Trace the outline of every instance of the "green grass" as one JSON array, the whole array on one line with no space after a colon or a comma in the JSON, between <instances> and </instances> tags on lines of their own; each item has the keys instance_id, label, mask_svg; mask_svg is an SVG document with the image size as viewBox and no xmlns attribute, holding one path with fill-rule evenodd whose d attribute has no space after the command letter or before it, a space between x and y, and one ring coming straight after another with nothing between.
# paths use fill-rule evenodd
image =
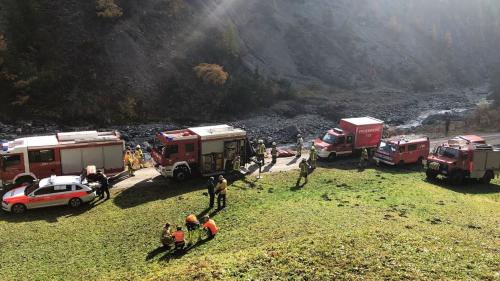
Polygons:
<instances>
[{"instance_id":1,"label":"green grass","mask_svg":"<svg viewBox=\"0 0 500 281\"><path fill-rule=\"evenodd\" d=\"M254 178L232 184L228 196L228 208L213 216L221 230L215 239L199 245L182 256L173 256L158 250L160 228L164 222L181 223L187 214L203 212L207 204L202 182L192 182L181 185L156 183L142 183L125 191L113 193L114 198L102 204L75 212L67 208L53 208L30 212L23 216L0 215L1 280L79 280L102 279L125 280L143 279L164 280L217 280L221 279L266 280L276 279L299 280L361 279L472 280L500 280L500 179L494 179L494 185L469 185L459 188L452 188L442 184L426 182L422 173L413 169L402 171L387 169L380 171L369 169L360 173L345 166L338 168L320 168L311 175L309 184L299 189L293 188L297 172L266 175L256 183Z\"/></svg>"}]
</instances>

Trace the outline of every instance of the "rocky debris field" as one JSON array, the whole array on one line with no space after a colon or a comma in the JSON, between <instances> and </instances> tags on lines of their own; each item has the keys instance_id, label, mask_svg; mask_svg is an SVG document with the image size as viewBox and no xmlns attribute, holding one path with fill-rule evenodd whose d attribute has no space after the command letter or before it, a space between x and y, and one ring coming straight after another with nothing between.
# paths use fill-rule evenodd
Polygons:
<instances>
[{"instance_id":1,"label":"rocky debris field","mask_svg":"<svg viewBox=\"0 0 500 281\"><path fill-rule=\"evenodd\" d=\"M428 93L407 93L397 90L358 91L332 94L332 96L311 97L303 101L285 101L253 116L237 120L231 120L221 121L216 123L225 123L245 129L248 133L251 140L262 139L268 144L274 141L281 145L293 143L297 134L301 132L306 140L311 140L323 133L328 129L336 126L339 119L344 117L372 116L385 121L388 126L397 128L404 133L413 133L420 125L431 125L436 122L444 119L447 111L453 121L466 118L467 114L481 100L487 97L488 92L486 87L459 90L450 90ZM63 126L48 122L34 121L28 121L12 124L0 124L0 141L11 140L17 137L34 135L51 134L56 132L82 130L118 130L128 145L134 146L139 144L147 147L156 132L184 127L208 125L215 123L196 124L184 124L168 122L147 124L99 127L95 126L77 127Z\"/></svg>"}]
</instances>

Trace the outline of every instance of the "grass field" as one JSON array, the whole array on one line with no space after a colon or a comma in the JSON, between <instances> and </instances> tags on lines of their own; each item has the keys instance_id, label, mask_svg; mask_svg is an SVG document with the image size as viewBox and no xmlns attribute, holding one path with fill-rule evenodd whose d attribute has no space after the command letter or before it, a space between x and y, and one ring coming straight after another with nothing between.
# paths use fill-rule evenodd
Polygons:
<instances>
[{"instance_id":1,"label":"grass field","mask_svg":"<svg viewBox=\"0 0 500 281\"><path fill-rule=\"evenodd\" d=\"M329 280L334 278L350 280L403 279L430 280L500 280L500 179L495 179L492 185L469 185L458 188L452 188L441 183L424 182L424 174L414 169L402 170L388 169L359 172L346 163L335 168L320 168L311 175L310 183L300 188L293 188L297 172L268 175L256 182L254 178L233 183L228 194L228 209L212 214L221 230L214 240L197 245L182 256L172 256L159 249L159 232L164 222L183 223L183 218L190 213L206 213L207 198L204 194L203 183L195 181L180 185L172 183L163 186L161 178L152 183L145 182L123 191L113 193L114 198L104 203L74 211L64 207L33 211L21 216L0 214L0 280L130 280L141 279L164 280L218 280L222 279L267 280L275 279L298 280Z\"/></svg>"}]
</instances>

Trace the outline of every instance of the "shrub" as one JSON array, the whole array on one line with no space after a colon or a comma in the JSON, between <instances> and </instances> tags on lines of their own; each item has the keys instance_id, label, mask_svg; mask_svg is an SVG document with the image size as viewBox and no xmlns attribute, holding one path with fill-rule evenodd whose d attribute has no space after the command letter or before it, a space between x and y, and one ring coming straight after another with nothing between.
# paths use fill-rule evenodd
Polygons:
<instances>
[{"instance_id":1,"label":"shrub","mask_svg":"<svg viewBox=\"0 0 500 281\"><path fill-rule=\"evenodd\" d=\"M215 64L202 63L195 67L194 66L194 70L198 78L199 78L205 83L220 86L224 85L229 77L229 73L225 72L222 66Z\"/></svg>"},{"instance_id":2,"label":"shrub","mask_svg":"<svg viewBox=\"0 0 500 281\"><path fill-rule=\"evenodd\" d=\"M96 5L97 15L98 17L107 18L117 18L122 16L123 12L121 8L115 3L115 0L96 0Z\"/></svg>"}]
</instances>

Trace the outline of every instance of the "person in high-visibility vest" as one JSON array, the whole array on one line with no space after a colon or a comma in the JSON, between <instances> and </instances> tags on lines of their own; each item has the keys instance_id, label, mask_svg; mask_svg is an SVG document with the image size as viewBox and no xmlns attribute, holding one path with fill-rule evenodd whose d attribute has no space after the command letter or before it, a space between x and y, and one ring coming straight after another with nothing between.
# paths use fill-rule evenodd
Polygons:
<instances>
[{"instance_id":1,"label":"person in high-visibility vest","mask_svg":"<svg viewBox=\"0 0 500 281\"><path fill-rule=\"evenodd\" d=\"M137 161L139 165L140 168L143 168L143 159L144 155L142 149L140 145L137 145L134 153L135 161Z\"/></svg>"},{"instance_id":2,"label":"person in high-visibility vest","mask_svg":"<svg viewBox=\"0 0 500 281\"><path fill-rule=\"evenodd\" d=\"M309 166L307 163L307 161L304 157L299 165L300 171L299 177L296 183L296 186L299 186L301 179L303 178L305 179L305 183L303 184L307 184L308 180Z\"/></svg>"},{"instance_id":3,"label":"person in high-visibility vest","mask_svg":"<svg viewBox=\"0 0 500 281\"><path fill-rule=\"evenodd\" d=\"M217 199L218 209L221 209L226 207L226 201L227 185L227 181L221 174L219 177L219 181L216 188L216 192L218 195Z\"/></svg>"},{"instance_id":4,"label":"person in high-visibility vest","mask_svg":"<svg viewBox=\"0 0 500 281\"><path fill-rule=\"evenodd\" d=\"M257 153L257 159L261 166L265 165L264 158L266 148L264 143L263 140L259 140L258 142Z\"/></svg>"},{"instance_id":5,"label":"person in high-visibility vest","mask_svg":"<svg viewBox=\"0 0 500 281\"><path fill-rule=\"evenodd\" d=\"M273 142L272 145L271 152L272 160L272 164L276 164L277 160L278 152L276 142Z\"/></svg>"},{"instance_id":6,"label":"person in high-visibility vest","mask_svg":"<svg viewBox=\"0 0 500 281\"><path fill-rule=\"evenodd\" d=\"M127 148L124 155L124 163L127 168L128 172L130 176L134 176L134 170L133 168L134 158L132 153L130 147L127 147Z\"/></svg>"},{"instance_id":7,"label":"person in high-visibility vest","mask_svg":"<svg viewBox=\"0 0 500 281\"><path fill-rule=\"evenodd\" d=\"M167 250L171 248L174 244L174 237L173 239L171 228L169 223L166 223L162 230L160 238L160 240L164 247L168 249Z\"/></svg>"},{"instance_id":8,"label":"person in high-visibility vest","mask_svg":"<svg viewBox=\"0 0 500 281\"><path fill-rule=\"evenodd\" d=\"M201 233L199 231L200 224L197 218L194 214L191 214L187 216L185 221L186 227L188 231L187 243L189 245L193 244L193 239L196 234L198 234L198 240L200 239L200 235Z\"/></svg>"},{"instance_id":9,"label":"person in high-visibility vest","mask_svg":"<svg viewBox=\"0 0 500 281\"><path fill-rule=\"evenodd\" d=\"M185 245L185 236L181 226L177 226L176 231L172 233L172 237L174 238L174 241L176 249L183 249Z\"/></svg>"},{"instance_id":10,"label":"person in high-visibility vest","mask_svg":"<svg viewBox=\"0 0 500 281\"><path fill-rule=\"evenodd\" d=\"M359 166L362 170L363 169L365 168L367 163L369 159L368 151L365 147L364 149L363 147L360 159Z\"/></svg>"},{"instance_id":11,"label":"person in high-visibility vest","mask_svg":"<svg viewBox=\"0 0 500 281\"><path fill-rule=\"evenodd\" d=\"M302 157L301 156L303 146L303 142L304 142L302 137L301 134L298 134L297 136L296 149L297 151L296 158Z\"/></svg>"},{"instance_id":12,"label":"person in high-visibility vest","mask_svg":"<svg viewBox=\"0 0 500 281\"><path fill-rule=\"evenodd\" d=\"M241 156L237 155L234 160L233 163L233 169L232 173L235 179L239 179L240 178L242 174L240 170L241 168L241 162L240 157Z\"/></svg>"},{"instance_id":13,"label":"person in high-visibility vest","mask_svg":"<svg viewBox=\"0 0 500 281\"><path fill-rule=\"evenodd\" d=\"M318 157L316 149L314 145L312 145L310 152L309 160L310 162L311 168L314 169L316 168L317 160Z\"/></svg>"},{"instance_id":14,"label":"person in high-visibility vest","mask_svg":"<svg viewBox=\"0 0 500 281\"><path fill-rule=\"evenodd\" d=\"M207 215L205 215L203 219L204 219L204 222L203 227L206 232L207 237L208 239L212 239L218 232L218 228L216 225L214 220L212 219Z\"/></svg>"}]
</instances>

